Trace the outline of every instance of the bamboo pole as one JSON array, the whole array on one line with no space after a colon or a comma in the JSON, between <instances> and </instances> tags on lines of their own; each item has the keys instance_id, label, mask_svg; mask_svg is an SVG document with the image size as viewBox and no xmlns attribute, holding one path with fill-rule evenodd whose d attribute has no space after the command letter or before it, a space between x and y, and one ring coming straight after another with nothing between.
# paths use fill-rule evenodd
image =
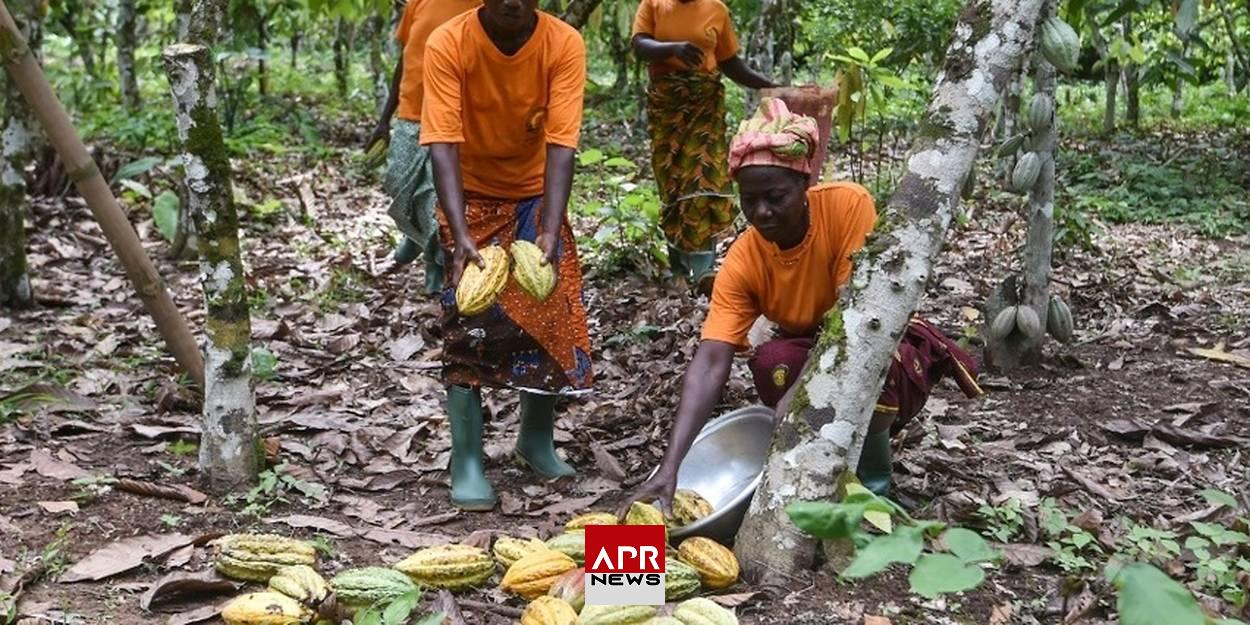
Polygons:
<instances>
[{"instance_id":1,"label":"bamboo pole","mask_svg":"<svg viewBox=\"0 0 1250 625\"><path fill-rule=\"evenodd\" d=\"M125 270L136 291L181 368L202 388L204 383L204 365L197 343L187 324L170 297L158 272L146 254L137 235L73 126L69 117L20 33L6 4L0 0L0 56L14 83L28 101L65 166L66 171L83 197Z\"/></svg>"}]
</instances>

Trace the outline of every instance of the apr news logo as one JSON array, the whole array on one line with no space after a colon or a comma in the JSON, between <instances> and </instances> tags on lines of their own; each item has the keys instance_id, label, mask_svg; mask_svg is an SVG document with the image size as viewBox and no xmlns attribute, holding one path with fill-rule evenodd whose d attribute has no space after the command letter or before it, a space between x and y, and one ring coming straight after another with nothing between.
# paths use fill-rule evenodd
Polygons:
<instances>
[{"instance_id":1,"label":"apr news logo","mask_svg":"<svg viewBox=\"0 0 1250 625\"><path fill-rule=\"evenodd\" d=\"M666 532L664 525L590 525L585 528L586 550L585 602L592 605L615 604L646 605L661 605L665 603L664 589Z\"/></svg>"}]
</instances>

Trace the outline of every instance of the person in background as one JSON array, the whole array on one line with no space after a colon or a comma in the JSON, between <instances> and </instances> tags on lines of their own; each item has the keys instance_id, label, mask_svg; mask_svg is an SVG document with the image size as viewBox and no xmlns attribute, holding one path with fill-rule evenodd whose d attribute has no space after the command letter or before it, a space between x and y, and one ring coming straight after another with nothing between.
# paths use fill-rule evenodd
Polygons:
<instances>
[{"instance_id":1,"label":"person in background","mask_svg":"<svg viewBox=\"0 0 1250 625\"><path fill-rule=\"evenodd\" d=\"M647 114L654 173L662 206L661 224L667 240L671 271L679 284L690 280L699 291L709 294L715 275L715 246L717 237L731 226L735 217L730 176L727 167L728 143L724 88L721 74L749 89L775 87L772 81L749 68L738 55L739 47L728 8L721 0L641 0L633 26L632 46L638 57L649 63L650 86L647 98Z\"/></svg>"},{"instance_id":2,"label":"person in background","mask_svg":"<svg viewBox=\"0 0 1250 625\"><path fill-rule=\"evenodd\" d=\"M634 500L657 500L669 511L680 464L720 398L735 354L749 350L748 333L760 315L779 326L779 336L757 348L748 365L761 403L775 408L778 420L785 414L793 386L804 366L827 313L835 307L852 271L851 256L863 246L877 218L873 198L865 188L847 181L808 187L817 132L813 118L791 114L780 99L764 99L756 117L744 122L730 149L729 166L737 183L743 212L752 226L732 244L715 285L699 346L686 372L668 446L657 473L628 498L621 512ZM857 472L864 486L879 494L887 494L892 473L891 438L923 407L931 387L945 375L953 375L966 395L979 395L976 362L939 330L914 316L897 348L873 416Z\"/></svg>"},{"instance_id":3,"label":"person in background","mask_svg":"<svg viewBox=\"0 0 1250 625\"><path fill-rule=\"evenodd\" d=\"M409 263L424 254L426 265L425 293L437 293L441 290L444 272L442 252L439 248L435 215L435 195L429 151L419 143L423 90L423 64L427 39L434 29L457 15L480 6L482 0L408 0L394 36L402 49L380 118L369 139L368 146L390 138L383 187L392 200L388 213L394 220L403 237L394 254L395 261L402 264ZM392 117L398 119L392 127Z\"/></svg>"},{"instance_id":4,"label":"person in background","mask_svg":"<svg viewBox=\"0 0 1250 625\"><path fill-rule=\"evenodd\" d=\"M592 381L589 340L577 250L566 215L581 124L586 73L586 52L580 33L560 20L537 10L537 0L485 0L482 8L455 17L431 34L426 48L422 143L430 147L438 199L441 244L451 251L449 283L443 294L443 379L448 388L448 411L452 429L451 500L458 507L471 510L492 509L497 498L483 471L482 386L520 390L520 427L515 457L545 479L571 475L575 471L556 455L552 437L557 398L589 392ZM535 242L558 275L554 292L541 303L523 292L511 278L491 309L472 316L459 314L454 291L468 263L482 263L477 250L491 244L507 248L516 239Z\"/></svg>"}]
</instances>

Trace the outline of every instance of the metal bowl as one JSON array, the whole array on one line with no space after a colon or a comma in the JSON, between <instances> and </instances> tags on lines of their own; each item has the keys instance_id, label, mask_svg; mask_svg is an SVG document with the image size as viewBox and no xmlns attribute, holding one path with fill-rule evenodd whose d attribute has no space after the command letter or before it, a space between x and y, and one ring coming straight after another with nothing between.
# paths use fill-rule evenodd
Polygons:
<instances>
[{"instance_id":1,"label":"metal bowl","mask_svg":"<svg viewBox=\"0 0 1250 625\"><path fill-rule=\"evenodd\" d=\"M761 478L772 440L774 409L757 405L736 410L708 422L697 436L678 471L676 488L692 489L709 501L715 510L712 514L691 524L671 531L670 537L678 540L692 536L705 536L729 543L738 530Z\"/></svg>"}]
</instances>

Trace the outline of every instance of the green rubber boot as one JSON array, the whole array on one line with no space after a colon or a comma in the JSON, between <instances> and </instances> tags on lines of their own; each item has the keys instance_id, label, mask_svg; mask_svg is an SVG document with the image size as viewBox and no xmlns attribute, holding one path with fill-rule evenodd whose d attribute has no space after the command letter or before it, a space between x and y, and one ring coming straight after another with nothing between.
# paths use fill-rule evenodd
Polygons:
<instances>
[{"instance_id":1,"label":"green rubber boot","mask_svg":"<svg viewBox=\"0 0 1250 625\"><path fill-rule=\"evenodd\" d=\"M416 260L421 253L421 249L415 241L405 235L402 240L398 245L393 254L394 261L399 264L408 264Z\"/></svg>"},{"instance_id":2,"label":"green rubber boot","mask_svg":"<svg viewBox=\"0 0 1250 625\"><path fill-rule=\"evenodd\" d=\"M683 278L688 279L690 276L690 269L687 262L686 253L670 244L667 246L670 270L671 273L674 278Z\"/></svg>"},{"instance_id":3,"label":"green rubber boot","mask_svg":"<svg viewBox=\"0 0 1250 625\"><path fill-rule=\"evenodd\" d=\"M448 407L452 436L452 453L450 463L452 503L464 510L483 511L492 510L498 500L484 473L483 460L483 420L480 391L453 385L448 391Z\"/></svg>"},{"instance_id":4,"label":"green rubber boot","mask_svg":"<svg viewBox=\"0 0 1250 625\"><path fill-rule=\"evenodd\" d=\"M443 255L437 234L428 239L423 252L425 264L425 294L440 294L443 288L445 272Z\"/></svg>"},{"instance_id":5,"label":"green rubber boot","mask_svg":"<svg viewBox=\"0 0 1250 625\"><path fill-rule=\"evenodd\" d=\"M884 497L889 495L892 475L892 454L890 432L887 428L878 432L868 434L865 440L863 449L857 470L857 474L863 486L875 494Z\"/></svg>"},{"instance_id":6,"label":"green rubber boot","mask_svg":"<svg viewBox=\"0 0 1250 625\"><path fill-rule=\"evenodd\" d=\"M711 250L686 252L686 260L689 265L696 291L710 297L715 277L715 251Z\"/></svg>"},{"instance_id":7,"label":"green rubber boot","mask_svg":"<svg viewBox=\"0 0 1250 625\"><path fill-rule=\"evenodd\" d=\"M522 392L520 399L521 425L516 447L516 454L521 463L529 467L542 478L551 479L574 475L576 471L558 456L555 451L553 436L554 421L557 396Z\"/></svg>"}]
</instances>

